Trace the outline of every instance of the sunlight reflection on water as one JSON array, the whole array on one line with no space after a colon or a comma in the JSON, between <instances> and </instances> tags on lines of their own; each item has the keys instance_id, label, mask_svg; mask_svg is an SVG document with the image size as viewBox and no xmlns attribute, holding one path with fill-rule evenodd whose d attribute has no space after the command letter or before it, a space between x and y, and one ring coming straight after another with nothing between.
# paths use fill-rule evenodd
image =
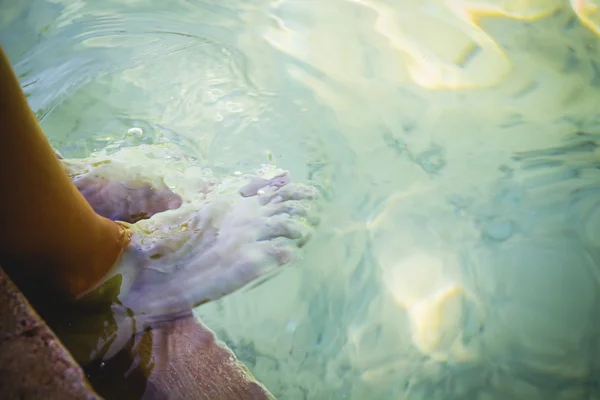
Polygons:
<instances>
[{"instance_id":1,"label":"sunlight reflection on water","mask_svg":"<svg viewBox=\"0 0 600 400\"><path fill-rule=\"evenodd\" d=\"M585 399L600 398L597 386L599 352L597 313L600 252L599 94L599 5L596 1L530 0L456 0L200 1L180 1L168 5L150 1L104 2L33 0L2 5L0 38L19 74L30 101L55 146L67 156L81 156L123 137L131 127L143 127L144 138L124 138L133 142L174 141L206 167L229 172L270 161L291 170L298 180L318 185L329 199L318 234L305 250L304 259L266 284L196 310L275 395L283 399Z\"/></svg>"}]
</instances>

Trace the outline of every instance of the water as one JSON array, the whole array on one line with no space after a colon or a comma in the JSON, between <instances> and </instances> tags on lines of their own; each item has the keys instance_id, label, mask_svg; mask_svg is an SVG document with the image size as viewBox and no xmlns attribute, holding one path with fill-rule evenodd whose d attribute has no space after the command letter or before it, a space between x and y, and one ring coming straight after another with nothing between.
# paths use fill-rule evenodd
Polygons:
<instances>
[{"instance_id":1,"label":"water","mask_svg":"<svg viewBox=\"0 0 600 400\"><path fill-rule=\"evenodd\" d=\"M198 308L196 312L279 399L599 399L600 327L595 316L600 310L600 115L600 43L593 0L570 2L559 0L467 0L185 1L162 2L136 1L31 0L18 2L0 1L0 39L16 69L32 106L53 144L68 157L82 156L121 139L126 144L170 141L214 171L249 170L266 161L291 170L296 180L318 186L326 196L321 226L297 263L263 285Z\"/></svg>"}]
</instances>

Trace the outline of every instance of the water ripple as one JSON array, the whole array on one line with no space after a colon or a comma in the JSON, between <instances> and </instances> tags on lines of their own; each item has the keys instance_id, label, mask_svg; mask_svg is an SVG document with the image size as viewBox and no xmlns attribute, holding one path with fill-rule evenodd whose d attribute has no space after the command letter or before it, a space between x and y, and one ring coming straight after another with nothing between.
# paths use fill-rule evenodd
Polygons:
<instances>
[{"instance_id":1,"label":"water ripple","mask_svg":"<svg viewBox=\"0 0 600 400\"><path fill-rule=\"evenodd\" d=\"M531 399L579 399L596 395L600 328L593 317L598 310L600 247L600 135L598 67L600 52L597 1L535 0L333 0L329 1L263 0L90 1L32 0L2 4L0 40L14 63L30 103L53 143L67 156L83 156L110 143L133 144L169 141L218 173L249 169L268 161L290 169L297 179L317 185L328 201L321 226L300 264L254 290L240 293L196 310L273 392L282 398ZM129 135L133 127L143 135Z\"/></svg>"}]
</instances>

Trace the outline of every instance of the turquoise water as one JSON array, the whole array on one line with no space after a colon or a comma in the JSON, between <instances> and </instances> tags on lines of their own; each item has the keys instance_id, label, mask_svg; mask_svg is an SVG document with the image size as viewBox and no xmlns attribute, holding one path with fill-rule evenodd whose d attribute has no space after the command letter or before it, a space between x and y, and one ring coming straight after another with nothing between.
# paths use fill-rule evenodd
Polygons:
<instances>
[{"instance_id":1,"label":"turquoise water","mask_svg":"<svg viewBox=\"0 0 600 400\"><path fill-rule=\"evenodd\" d=\"M600 149L600 44L592 1L410 0L150 1L0 1L0 40L20 77L30 103L55 147L67 157L80 157L115 142L127 145L170 141L214 171L227 173L269 162L290 170L295 180L319 186L325 197L321 224L302 259L266 283L198 308L196 312L279 399L600 399L600 322Z\"/></svg>"}]
</instances>

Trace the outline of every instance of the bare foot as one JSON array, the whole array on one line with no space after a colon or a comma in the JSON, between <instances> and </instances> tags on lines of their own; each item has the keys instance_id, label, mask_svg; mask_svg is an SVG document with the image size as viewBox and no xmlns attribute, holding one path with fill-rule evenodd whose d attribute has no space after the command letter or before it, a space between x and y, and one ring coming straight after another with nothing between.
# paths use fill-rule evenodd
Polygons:
<instances>
[{"instance_id":1,"label":"bare foot","mask_svg":"<svg viewBox=\"0 0 600 400\"><path fill-rule=\"evenodd\" d=\"M153 168L136 168L129 156L122 159L127 167L119 166L120 155L115 154L100 163L96 162L78 163L87 167L73 167L73 162L66 164L75 180L94 179L111 176L116 182L127 182L125 175L133 176L135 182L144 182L156 190L169 190L180 199L179 207L156 212L148 218L127 225L132 233L131 241L113 270L101 285L87 296L96 299L116 295L118 301L112 305L114 322L118 326L97 343L89 359L100 358L107 359L123 348L132 335L158 323L174 320L197 305L222 297L265 275L292 260L296 248L301 247L309 238L316 220L311 202L317 195L315 188L291 183L289 173L270 166L264 167L254 175L234 176L218 179L197 168L166 169L158 176L147 176L161 170L158 165ZM118 196L114 196L102 205L110 212L132 209L122 207ZM101 202L108 198L99 196ZM114 188L108 185L103 190ZM138 190L137 195L146 193ZM117 190L113 194L123 194Z\"/></svg>"},{"instance_id":2,"label":"bare foot","mask_svg":"<svg viewBox=\"0 0 600 400\"><path fill-rule=\"evenodd\" d=\"M138 315L170 315L228 294L261 276L276 266L284 264L291 260L294 248L305 243L311 232L310 207L303 202L314 198L316 194L314 188L291 184L287 173L276 170L276 175L270 178L250 177L224 182L218 186L220 190L229 185L244 185L232 192L215 190L200 207L196 204L187 204L178 209L157 214L153 217L131 225L133 235L129 246L124 253L118 270L124 278L123 287L128 287L127 293L123 298L123 304Z\"/></svg>"}]
</instances>

